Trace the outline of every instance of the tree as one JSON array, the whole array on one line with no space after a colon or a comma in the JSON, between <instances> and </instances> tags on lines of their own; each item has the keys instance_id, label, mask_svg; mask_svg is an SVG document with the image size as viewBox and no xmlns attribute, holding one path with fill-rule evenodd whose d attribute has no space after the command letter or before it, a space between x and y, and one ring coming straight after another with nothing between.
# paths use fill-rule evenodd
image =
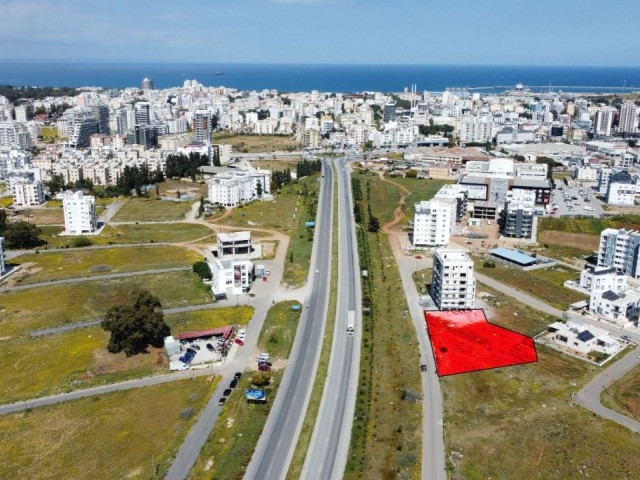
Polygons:
<instances>
[{"instance_id":1,"label":"tree","mask_svg":"<svg viewBox=\"0 0 640 480\"><path fill-rule=\"evenodd\" d=\"M111 336L107 348L110 353L116 353L124 351L127 356L135 355L146 351L148 346L161 347L166 336L170 335L170 329L165 322L160 300L145 289L136 289L131 294L128 303L109 308L100 326L105 330L111 332Z\"/></svg>"},{"instance_id":2,"label":"tree","mask_svg":"<svg viewBox=\"0 0 640 480\"><path fill-rule=\"evenodd\" d=\"M199 275L201 279L205 280L209 280L213 277L209 265L205 261L201 261L194 263L192 271Z\"/></svg>"},{"instance_id":3,"label":"tree","mask_svg":"<svg viewBox=\"0 0 640 480\"><path fill-rule=\"evenodd\" d=\"M205 212L204 200L204 196L202 194L201 196L198 211L198 216L202 216Z\"/></svg>"},{"instance_id":4,"label":"tree","mask_svg":"<svg viewBox=\"0 0 640 480\"><path fill-rule=\"evenodd\" d=\"M263 191L262 183L260 182L257 183L256 191L257 197L260 198L262 197Z\"/></svg>"},{"instance_id":5,"label":"tree","mask_svg":"<svg viewBox=\"0 0 640 480\"><path fill-rule=\"evenodd\" d=\"M50 181L46 183L51 193L51 195L54 195L65 188L65 184L62 175L53 175Z\"/></svg>"},{"instance_id":6,"label":"tree","mask_svg":"<svg viewBox=\"0 0 640 480\"><path fill-rule=\"evenodd\" d=\"M553 169L556 164L555 160L551 158L544 156L539 156L541 157L537 157L536 162L538 164L547 164L548 168L547 173L547 177L548 179L552 179L553 171Z\"/></svg>"},{"instance_id":7,"label":"tree","mask_svg":"<svg viewBox=\"0 0 640 480\"><path fill-rule=\"evenodd\" d=\"M380 227L379 221L375 216L371 215L369 217L368 231L372 233L376 233L379 231Z\"/></svg>"},{"instance_id":8,"label":"tree","mask_svg":"<svg viewBox=\"0 0 640 480\"><path fill-rule=\"evenodd\" d=\"M252 377L251 382L254 386L259 387L265 387L269 385L271 381L271 375L267 372L256 372Z\"/></svg>"},{"instance_id":9,"label":"tree","mask_svg":"<svg viewBox=\"0 0 640 480\"><path fill-rule=\"evenodd\" d=\"M4 209L0 209L0 233L3 230L6 224L6 221L7 217L5 209L3 208Z\"/></svg>"},{"instance_id":10,"label":"tree","mask_svg":"<svg viewBox=\"0 0 640 480\"><path fill-rule=\"evenodd\" d=\"M362 151L368 151L375 150L375 147L372 141L370 140L369 140L364 143L361 146Z\"/></svg>"},{"instance_id":11,"label":"tree","mask_svg":"<svg viewBox=\"0 0 640 480\"><path fill-rule=\"evenodd\" d=\"M42 242L38 236L42 231L34 225L23 221L7 224L6 224L2 232L8 247L16 248L20 249L34 247L40 245Z\"/></svg>"}]
</instances>

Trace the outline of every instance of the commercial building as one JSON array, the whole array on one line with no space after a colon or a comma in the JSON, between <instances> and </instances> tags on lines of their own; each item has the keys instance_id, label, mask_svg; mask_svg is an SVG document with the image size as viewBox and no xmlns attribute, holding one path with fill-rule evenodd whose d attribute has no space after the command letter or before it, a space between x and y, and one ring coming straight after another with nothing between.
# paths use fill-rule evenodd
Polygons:
<instances>
[{"instance_id":1,"label":"commercial building","mask_svg":"<svg viewBox=\"0 0 640 480\"><path fill-rule=\"evenodd\" d=\"M24 179L13 180L12 178L11 185L13 196L13 205L18 208L25 207L37 207L41 205L45 202L44 186L42 181L32 181Z\"/></svg>"},{"instance_id":2,"label":"commercial building","mask_svg":"<svg viewBox=\"0 0 640 480\"><path fill-rule=\"evenodd\" d=\"M413 247L429 247L444 246L448 245L455 212L453 205L447 202L435 200L425 201L415 204L415 213L413 223Z\"/></svg>"},{"instance_id":3,"label":"commercial building","mask_svg":"<svg viewBox=\"0 0 640 480\"><path fill-rule=\"evenodd\" d=\"M532 238L533 228L535 217L535 192L527 190L514 189L508 192L503 212L502 225L502 232L504 236L516 238Z\"/></svg>"},{"instance_id":4,"label":"commercial building","mask_svg":"<svg viewBox=\"0 0 640 480\"><path fill-rule=\"evenodd\" d=\"M626 171L621 171L610 175L607 191L607 203L614 205L624 205L633 206L634 204L636 189L635 181L631 175Z\"/></svg>"},{"instance_id":5,"label":"commercial building","mask_svg":"<svg viewBox=\"0 0 640 480\"><path fill-rule=\"evenodd\" d=\"M141 88L144 90L153 90L154 88L153 80L151 78L147 77L146 77L142 80L141 84Z\"/></svg>"},{"instance_id":6,"label":"commercial building","mask_svg":"<svg viewBox=\"0 0 640 480\"><path fill-rule=\"evenodd\" d=\"M63 202L65 229L66 235L79 235L96 233L97 227L97 221L95 197L91 196L85 196L82 191L70 192L68 191L61 194L56 198L62 198Z\"/></svg>"},{"instance_id":7,"label":"commercial building","mask_svg":"<svg viewBox=\"0 0 640 480\"><path fill-rule=\"evenodd\" d=\"M435 251L433 259L433 269L431 291L431 296L439 310L452 310L473 309L475 300L474 263L464 251L458 250L439 249Z\"/></svg>"},{"instance_id":8,"label":"commercial building","mask_svg":"<svg viewBox=\"0 0 640 480\"><path fill-rule=\"evenodd\" d=\"M640 277L640 260L639 256L640 246L640 232L622 229L605 229L601 234L597 265L614 268L620 272L635 278Z\"/></svg>"},{"instance_id":9,"label":"commercial building","mask_svg":"<svg viewBox=\"0 0 640 480\"><path fill-rule=\"evenodd\" d=\"M248 260L228 260L217 259L209 264L212 275L212 289L213 295L217 298L223 298L233 294L237 295L248 293L255 278L255 269L253 263Z\"/></svg>"}]
</instances>

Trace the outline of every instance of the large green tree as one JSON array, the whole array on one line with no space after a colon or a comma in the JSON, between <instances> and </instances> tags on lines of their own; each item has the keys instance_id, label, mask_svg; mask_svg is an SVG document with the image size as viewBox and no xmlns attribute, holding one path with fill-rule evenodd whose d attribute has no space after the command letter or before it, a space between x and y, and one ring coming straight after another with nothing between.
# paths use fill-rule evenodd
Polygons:
<instances>
[{"instance_id":1,"label":"large green tree","mask_svg":"<svg viewBox=\"0 0 640 480\"><path fill-rule=\"evenodd\" d=\"M165 322L161 304L159 298L151 294L147 289L137 289L132 292L128 303L110 308L101 323L102 328L112 333L107 348L109 352L114 353L124 351L127 356L135 355L146 351L148 346L161 347L166 336L170 335L170 328Z\"/></svg>"},{"instance_id":2,"label":"large green tree","mask_svg":"<svg viewBox=\"0 0 640 480\"><path fill-rule=\"evenodd\" d=\"M38 236L41 231L39 228L32 224L22 221L4 224L0 236L4 236L7 246L11 248L30 248L42 244L42 242Z\"/></svg>"}]
</instances>

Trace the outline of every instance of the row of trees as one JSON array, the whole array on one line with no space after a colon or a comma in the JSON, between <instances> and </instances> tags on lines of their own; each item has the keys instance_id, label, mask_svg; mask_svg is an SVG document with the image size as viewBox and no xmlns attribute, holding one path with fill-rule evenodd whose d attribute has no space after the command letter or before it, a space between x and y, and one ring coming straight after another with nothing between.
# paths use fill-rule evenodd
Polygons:
<instances>
[{"instance_id":1,"label":"row of trees","mask_svg":"<svg viewBox=\"0 0 640 480\"><path fill-rule=\"evenodd\" d=\"M146 164L142 164L141 166L125 166L125 167L122 173L117 179L116 186L122 195L130 196L132 191L135 190L137 196L142 196L144 193L141 187L152 184L163 182L165 177L162 171L158 169L155 171L151 172Z\"/></svg>"},{"instance_id":2,"label":"row of trees","mask_svg":"<svg viewBox=\"0 0 640 480\"><path fill-rule=\"evenodd\" d=\"M434 125L432 120L429 125L419 125L419 131L421 135L429 136L432 135L448 135L453 133L455 129L454 126L446 124L440 125Z\"/></svg>"},{"instance_id":3,"label":"row of trees","mask_svg":"<svg viewBox=\"0 0 640 480\"><path fill-rule=\"evenodd\" d=\"M177 177L182 178L189 177L195 182L199 167L209 165L209 159L207 155L191 152L188 156L181 154L173 154L168 156L166 160L166 176L170 178Z\"/></svg>"},{"instance_id":4,"label":"row of trees","mask_svg":"<svg viewBox=\"0 0 640 480\"><path fill-rule=\"evenodd\" d=\"M322 163L320 159L311 161L304 159L298 162L296 166L296 175L298 179L318 173L322 170Z\"/></svg>"},{"instance_id":5,"label":"row of trees","mask_svg":"<svg viewBox=\"0 0 640 480\"><path fill-rule=\"evenodd\" d=\"M271 178L272 190L276 190L281 188L284 185L291 183L292 180L291 171L288 167L284 170L280 171L274 170L272 173Z\"/></svg>"}]
</instances>

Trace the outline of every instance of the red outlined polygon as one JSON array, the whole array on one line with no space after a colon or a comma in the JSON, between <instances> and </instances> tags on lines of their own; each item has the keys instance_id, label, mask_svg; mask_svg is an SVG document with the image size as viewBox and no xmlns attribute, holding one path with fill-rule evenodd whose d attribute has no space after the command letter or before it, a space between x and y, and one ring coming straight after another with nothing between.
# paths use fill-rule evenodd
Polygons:
<instances>
[{"instance_id":1,"label":"red outlined polygon","mask_svg":"<svg viewBox=\"0 0 640 480\"><path fill-rule=\"evenodd\" d=\"M435 358L438 377L528 363L537 362L537 355L534 342L532 338L488 322L482 308L472 310L425 311L425 318Z\"/></svg>"}]
</instances>

